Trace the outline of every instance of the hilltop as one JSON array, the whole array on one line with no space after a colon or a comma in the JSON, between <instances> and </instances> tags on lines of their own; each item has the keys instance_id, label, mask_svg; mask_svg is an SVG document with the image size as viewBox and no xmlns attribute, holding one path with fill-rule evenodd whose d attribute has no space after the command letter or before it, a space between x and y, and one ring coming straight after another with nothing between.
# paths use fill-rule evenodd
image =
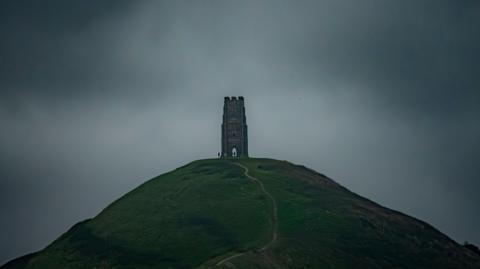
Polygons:
<instances>
[{"instance_id":1,"label":"hilltop","mask_svg":"<svg viewBox=\"0 0 480 269\"><path fill-rule=\"evenodd\" d=\"M1 268L18 268L480 268L480 255L458 244L427 223L381 206L346 189L327 177L306 167L272 159L239 158L235 159L215 159L195 161L177 169L148 181L111 204L94 218L78 223L43 250L12 261Z\"/></svg>"}]
</instances>

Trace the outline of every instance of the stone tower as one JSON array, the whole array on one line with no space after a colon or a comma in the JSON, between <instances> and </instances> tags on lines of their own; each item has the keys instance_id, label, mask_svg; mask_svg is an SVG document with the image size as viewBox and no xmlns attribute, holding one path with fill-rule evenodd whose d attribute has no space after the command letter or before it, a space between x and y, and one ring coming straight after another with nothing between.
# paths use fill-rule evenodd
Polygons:
<instances>
[{"instance_id":1,"label":"stone tower","mask_svg":"<svg viewBox=\"0 0 480 269\"><path fill-rule=\"evenodd\" d=\"M222 132L222 146L221 157L248 157L248 149L247 128L244 103L244 99L241 95L240 97L225 97L224 102Z\"/></svg>"}]
</instances>

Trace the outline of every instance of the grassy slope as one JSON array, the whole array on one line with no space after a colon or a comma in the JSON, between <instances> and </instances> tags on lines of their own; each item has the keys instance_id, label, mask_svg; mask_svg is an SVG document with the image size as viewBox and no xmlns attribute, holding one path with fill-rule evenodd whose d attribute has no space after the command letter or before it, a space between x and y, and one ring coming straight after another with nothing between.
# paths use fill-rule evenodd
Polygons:
<instances>
[{"instance_id":1,"label":"grassy slope","mask_svg":"<svg viewBox=\"0 0 480 269\"><path fill-rule=\"evenodd\" d=\"M147 182L126 195L109 206L94 219L78 224L30 262L28 268L188 268L198 265L211 257L231 251L250 248L268 241L269 217L269 206L255 184L243 176L243 169L231 163L205 160L195 162Z\"/></svg>"},{"instance_id":2,"label":"grassy slope","mask_svg":"<svg viewBox=\"0 0 480 269\"><path fill-rule=\"evenodd\" d=\"M202 264L206 261L241 251L259 248L271 239L271 205L256 184L243 176L243 169L225 160L199 160L147 182L113 203L93 219L77 224L39 254L30 259L27 268L192 268ZM261 180L269 193L273 195L278 204L279 238L270 250L263 252L252 252L229 261L240 268L480 268L480 258L443 235L427 224L397 212L382 207L350 192L324 176L304 167L285 162L266 159L243 159L239 161L250 168L250 174Z\"/></svg>"},{"instance_id":3,"label":"grassy slope","mask_svg":"<svg viewBox=\"0 0 480 269\"><path fill-rule=\"evenodd\" d=\"M480 268L480 257L465 249L426 223L392 210L384 208L347 190L321 174L304 167L285 162L264 159L260 161L256 160L245 160L244 163L250 167L251 174L262 180L269 191L277 200L279 224L279 241L270 251L243 256L232 262L241 268L261 267L288 268Z\"/></svg>"}]
</instances>

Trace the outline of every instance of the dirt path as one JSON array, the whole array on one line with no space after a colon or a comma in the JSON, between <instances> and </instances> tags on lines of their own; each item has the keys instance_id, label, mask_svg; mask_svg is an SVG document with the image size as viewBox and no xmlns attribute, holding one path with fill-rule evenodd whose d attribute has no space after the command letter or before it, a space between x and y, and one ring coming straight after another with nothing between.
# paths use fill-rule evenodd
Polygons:
<instances>
[{"instance_id":1,"label":"dirt path","mask_svg":"<svg viewBox=\"0 0 480 269\"><path fill-rule=\"evenodd\" d=\"M264 251L268 249L276 240L278 236L278 225L277 208L277 204L273 196L266 190L262 181L249 174L249 168L239 163L233 163L239 166L245 170L244 175L255 182L259 185L263 193L268 197L271 202L272 206L272 213L271 217L272 221L272 238L269 242L259 249L259 251ZM216 263L216 266L219 266L233 259L248 253L249 252L238 252L240 253L235 253L223 259ZM229 267L235 267L231 264L225 264Z\"/></svg>"}]
</instances>

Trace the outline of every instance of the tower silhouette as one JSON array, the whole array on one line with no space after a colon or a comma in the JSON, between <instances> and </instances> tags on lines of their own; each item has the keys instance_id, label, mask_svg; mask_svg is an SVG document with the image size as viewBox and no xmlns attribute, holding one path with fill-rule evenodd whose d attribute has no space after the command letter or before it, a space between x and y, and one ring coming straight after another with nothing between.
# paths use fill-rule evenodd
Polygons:
<instances>
[{"instance_id":1,"label":"tower silhouette","mask_svg":"<svg viewBox=\"0 0 480 269\"><path fill-rule=\"evenodd\" d=\"M248 147L247 128L244 103L244 98L240 96L238 97L225 97L224 100L223 119L222 128L222 146L221 157L248 157Z\"/></svg>"}]
</instances>

